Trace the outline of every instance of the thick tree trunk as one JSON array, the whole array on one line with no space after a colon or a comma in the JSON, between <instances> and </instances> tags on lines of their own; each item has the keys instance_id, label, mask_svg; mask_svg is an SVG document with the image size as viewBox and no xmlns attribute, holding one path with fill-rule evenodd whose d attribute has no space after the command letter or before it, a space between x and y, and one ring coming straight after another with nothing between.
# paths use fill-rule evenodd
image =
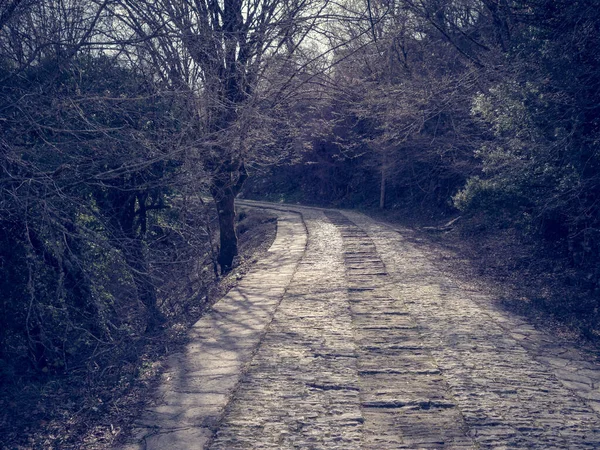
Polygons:
<instances>
[{"instance_id":1,"label":"thick tree trunk","mask_svg":"<svg viewBox=\"0 0 600 450\"><path fill-rule=\"evenodd\" d=\"M234 257L238 255L238 240L235 227L236 214L235 211L235 198L240 191L248 175L243 162L236 169L231 171L227 170L217 173L213 181L211 192L213 198L216 206L219 223L220 239L219 253L217 261L221 269L221 274L225 274L232 270Z\"/></svg>"},{"instance_id":2,"label":"thick tree trunk","mask_svg":"<svg viewBox=\"0 0 600 450\"><path fill-rule=\"evenodd\" d=\"M238 240L235 228L235 194L230 188L217 193L213 197L216 205L219 223L220 239L219 254L217 260L220 266L222 275L228 272L232 269L234 259L238 252Z\"/></svg>"},{"instance_id":3,"label":"thick tree trunk","mask_svg":"<svg viewBox=\"0 0 600 450\"><path fill-rule=\"evenodd\" d=\"M385 208L386 188L386 171L384 167L382 167L381 169L381 173L380 194L380 198L379 205L380 209L384 209Z\"/></svg>"}]
</instances>

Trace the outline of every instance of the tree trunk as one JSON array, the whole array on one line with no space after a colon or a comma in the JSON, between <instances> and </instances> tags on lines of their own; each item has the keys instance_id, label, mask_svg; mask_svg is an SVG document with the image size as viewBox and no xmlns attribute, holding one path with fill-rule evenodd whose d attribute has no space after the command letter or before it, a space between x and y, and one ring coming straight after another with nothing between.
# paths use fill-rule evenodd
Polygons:
<instances>
[{"instance_id":1,"label":"tree trunk","mask_svg":"<svg viewBox=\"0 0 600 450\"><path fill-rule=\"evenodd\" d=\"M221 269L221 274L225 274L232 270L234 257L238 255L238 240L235 227L235 197L241 190L248 174L243 163L241 163L236 170L225 170L215 176L211 192L213 198L215 202L219 222L220 240L219 253L217 261Z\"/></svg>"},{"instance_id":2,"label":"tree trunk","mask_svg":"<svg viewBox=\"0 0 600 450\"><path fill-rule=\"evenodd\" d=\"M217 260L220 266L222 275L228 273L232 268L234 259L238 252L238 240L235 228L235 195L231 188L212 194L216 205L219 223L220 239L219 254Z\"/></svg>"},{"instance_id":3,"label":"tree trunk","mask_svg":"<svg viewBox=\"0 0 600 450\"><path fill-rule=\"evenodd\" d=\"M144 192L129 192L127 184L117 185L109 190L96 190L95 195L96 201L106 221L105 223L107 227L115 237L113 245L121 251L126 262L131 270L131 275L139 298L146 310L146 331L154 331L167 320L158 307L156 289L150 270L146 245L146 233L147 215L146 202L148 195ZM136 199L139 206L136 211Z\"/></svg>"},{"instance_id":4,"label":"tree trunk","mask_svg":"<svg viewBox=\"0 0 600 450\"><path fill-rule=\"evenodd\" d=\"M124 253L127 264L132 268L132 276L139 298L146 310L147 319L146 324L146 331L154 331L165 322L165 318L159 309L157 303L156 289L149 269L147 257L143 242L138 239L133 239L128 243L128 248L124 249Z\"/></svg>"},{"instance_id":5,"label":"tree trunk","mask_svg":"<svg viewBox=\"0 0 600 450\"><path fill-rule=\"evenodd\" d=\"M380 194L380 198L379 205L380 209L384 209L385 208L386 186L386 171L384 167L382 167L381 170L381 175Z\"/></svg>"}]
</instances>

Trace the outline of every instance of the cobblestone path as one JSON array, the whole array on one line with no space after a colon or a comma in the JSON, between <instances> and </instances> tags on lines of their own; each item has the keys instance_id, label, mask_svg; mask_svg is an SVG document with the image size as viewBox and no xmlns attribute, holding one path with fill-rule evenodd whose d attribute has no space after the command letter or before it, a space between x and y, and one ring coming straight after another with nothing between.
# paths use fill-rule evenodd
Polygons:
<instances>
[{"instance_id":1,"label":"cobblestone path","mask_svg":"<svg viewBox=\"0 0 600 450\"><path fill-rule=\"evenodd\" d=\"M494 308L492 300L474 285L460 285L433 264L432 248L419 244L409 229L394 229L357 213L243 202L279 211L278 235L269 257L259 265L205 317L195 326L187 352L172 357L159 392L152 405L140 417L136 433L125 448L132 449L397 449L540 448L577 449L600 448L600 365L591 356L537 330L519 318Z\"/></svg>"},{"instance_id":2,"label":"cobblestone path","mask_svg":"<svg viewBox=\"0 0 600 450\"><path fill-rule=\"evenodd\" d=\"M402 299L395 297L392 288L392 280L372 241L367 233L340 213L327 213L329 218L340 230L344 244L343 249L347 278L348 294L353 320L354 339L357 344L361 406L364 418L363 447L373 449L416 448L475 448L468 435L463 419L450 390L427 346L423 341L420 330Z\"/></svg>"}]
</instances>

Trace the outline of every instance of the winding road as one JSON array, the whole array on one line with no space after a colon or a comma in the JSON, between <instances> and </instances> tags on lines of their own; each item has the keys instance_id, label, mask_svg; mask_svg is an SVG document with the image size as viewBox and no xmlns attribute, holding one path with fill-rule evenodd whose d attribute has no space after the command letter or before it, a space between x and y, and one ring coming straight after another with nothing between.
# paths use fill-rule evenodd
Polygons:
<instances>
[{"instance_id":1,"label":"winding road","mask_svg":"<svg viewBox=\"0 0 600 450\"><path fill-rule=\"evenodd\" d=\"M242 206L268 208L278 215L277 237L265 258L256 264L250 272L192 328L186 351L170 355L157 395L136 422L136 429L122 449L341 449L493 449L508 448L537 449L600 449L600 364L592 356L534 328L524 320L494 307L493 299L475 285L457 284L451 276L433 264L433 247L420 245L410 230L391 227L354 212L241 201Z\"/></svg>"}]
</instances>

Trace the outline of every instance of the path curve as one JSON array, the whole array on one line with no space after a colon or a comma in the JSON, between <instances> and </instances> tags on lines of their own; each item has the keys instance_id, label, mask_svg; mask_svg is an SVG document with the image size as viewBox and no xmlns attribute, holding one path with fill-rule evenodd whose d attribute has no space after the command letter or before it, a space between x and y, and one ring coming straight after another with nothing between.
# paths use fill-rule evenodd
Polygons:
<instances>
[{"instance_id":1,"label":"path curve","mask_svg":"<svg viewBox=\"0 0 600 450\"><path fill-rule=\"evenodd\" d=\"M351 449L450 448L454 449L501 448L600 448L600 367L598 361L506 312L495 309L493 299L474 285L460 285L433 264L432 248L420 245L410 230L388 226L355 212L241 201L245 207L269 208L279 216L277 238L268 255L193 328L186 352L171 356L156 401L142 414L127 449Z\"/></svg>"}]
</instances>

